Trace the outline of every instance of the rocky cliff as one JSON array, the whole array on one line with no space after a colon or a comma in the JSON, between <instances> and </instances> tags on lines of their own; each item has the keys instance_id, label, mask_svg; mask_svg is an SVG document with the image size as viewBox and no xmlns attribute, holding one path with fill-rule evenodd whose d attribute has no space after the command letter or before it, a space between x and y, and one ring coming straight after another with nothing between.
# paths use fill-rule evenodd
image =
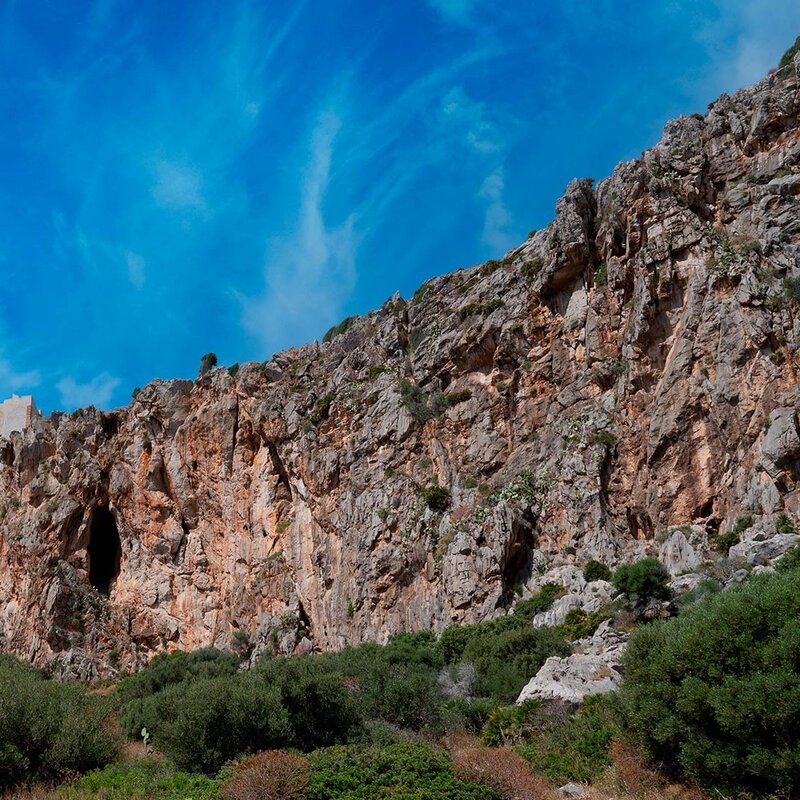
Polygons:
<instances>
[{"instance_id":1,"label":"rocky cliff","mask_svg":"<svg viewBox=\"0 0 800 800\"><path fill-rule=\"evenodd\" d=\"M429 280L407 301L396 295L375 312L343 322L322 342L279 353L266 363L214 369L196 381L156 381L139 391L129 407L107 413L91 409L39 419L24 433L0 440L0 634L3 648L66 675L92 676L137 667L157 651L208 645L285 652L332 648L405 630L430 629L505 613L517 596L527 596L549 571L595 558L610 564L658 550L676 572L709 557L708 542L747 515L763 541L775 534L776 518L800 515L797 371L800 342L800 152L798 59L753 87L719 98L706 113L671 121L657 145L601 182L573 181L558 202L556 219L502 259Z\"/></svg>"}]
</instances>

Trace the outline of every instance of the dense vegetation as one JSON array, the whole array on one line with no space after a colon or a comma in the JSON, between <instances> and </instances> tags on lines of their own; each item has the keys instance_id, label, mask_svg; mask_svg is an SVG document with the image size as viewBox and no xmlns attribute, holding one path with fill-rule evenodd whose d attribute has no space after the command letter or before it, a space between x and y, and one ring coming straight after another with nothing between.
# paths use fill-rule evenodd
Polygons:
<instances>
[{"instance_id":1,"label":"dense vegetation","mask_svg":"<svg viewBox=\"0 0 800 800\"><path fill-rule=\"evenodd\" d=\"M499 704L513 702L527 681L550 655L569 653L568 644L553 630L532 629L523 617L509 616L493 622L448 628L437 642L430 633L396 635L385 647L370 643L335 653L314 656L262 659L251 671L236 673L236 658L213 650L157 656L146 669L120 683L119 694L122 701L121 724L129 738L137 738L145 728L156 746L183 768L213 774L230 758L252 751L280 747L294 747L304 751L353 742L393 742L401 731L437 733L454 726L479 731L488 713Z\"/></svg>"},{"instance_id":2,"label":"dense vegetation","mask_svg":"<svg viewBox=\"0 0 800 800\"><path fill-rule=\"evenodd\" d=\"M626 726L653 759L674 766L695 782L712 787L764 789L783 789L800 786L800 572L793 554L788 564L796 566L773 575L756 575L744 585L708 596L677 618L641 627L631 637L625 659L625 684L621 695Z\"/></svg>"},{"instance_id":3,"label":"dense vegetation","mask_svg":"<svg viewBox=\"0 0 800 800\"><path fill-rule=\"evenodd\" d=\"M49 680L41 673L10 657L0 655L0 789L30 779L54 780L73 772L83 772L107 763L117 755L119 743L108 727L109 703L102 698L87 696L82 687Z\"/></svg>"},{"instance_id":4,"label":"dense vegetation","mask_svg":"<svg viewBox=\"0 0 800 800\"><path fill-rule=\"evenodd\" d=\"M104 799L302 800L468 800L542 796L548 785L599 779L612 765L618 771L640 757L622 740L629 740L662 769L700 785L729 792L786 792L800 785L800 547L784 556L775 574L758 575L736 589L697 591L678 600L679 616L635 628L625 658L625 680L620 695L589 698L579 707L534 701L513 705L522 687L549 656L571 651L559 632L583 633L596 614L549 629L532 629L529 618L553 603L564 587L546 583L536 597L518 603L515 613L488 623L448 627L438 639L426 633L396 635L385 647L370 643L331 654L287 658L266 657L244 672L236 655L211 649L157 656L146 669L121 681L108 698L85 692L85 687L58 683L12 658L0 657L0 789L31 780L60 781L78 773L89 773L56 792L64 800ZM632 608L668 595L663 571L650 559L616 570L612 578L629 600L616 612L630 619ZM128 738L141 742L144 731L156 754L127 764L114 763L120 744L114 732L116 722ZM592 565L590 575L606 575L601 565ZM467 742L442 749L438 742Z\"/></svg>"}]
</instances>

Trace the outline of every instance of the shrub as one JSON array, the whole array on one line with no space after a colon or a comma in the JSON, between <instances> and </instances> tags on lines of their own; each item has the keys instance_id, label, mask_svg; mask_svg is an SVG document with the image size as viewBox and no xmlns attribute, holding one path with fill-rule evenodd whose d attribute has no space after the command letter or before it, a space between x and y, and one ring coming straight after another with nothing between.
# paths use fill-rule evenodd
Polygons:
<instances>
[{"instance_id":1,"label":"shrub","mask_svg":"<svg viewBox=\"0 0 800 800\"><path fill-rule=\"evenodd\" d=\"M611 618L612 614L607 608L603 608L594 613L590 614L579 608L573 608L567 614L563 623L557 626L555 630L568 641L573 641L591 636L603 621Z\"/></svg>"},{"instance_id":2,"label":"shrub","mask_svg":"<svg viewBox=\"0 0 800 800\"><path fill-rule=\"evenodd\" d=\"M401 378L399 381L400 401L406 408L411 416L417 423L422 424L435 417L437 413L429 406L427 394L418 386L406 378Z\"/></svg>"},{"instance_id":3,"label":"shrub","mask_svg":"<svg viewBox=\"0 0 800 800\"><path fill-rule=\"evenodd\" d=\"M498 747L506 745L519 743L531 733L533 720L542 705L541 701L531 700L521 705L506 705L496 708L489 716L481 732L481 742L490 747Z\"/></svg>"},{"instance_id":4,"label":"shrub","mask_svg":"<svg viewBox=\"0 0 800 800\"><path fill-rule=\"evenodd\" d=\"M120 742L109 730L108 720L111 709L106 699L86 695L83 687L75 684L66 684L47 679L42 673L11 657L0 655L0 789L31 780L55 780L67 773L82 772L105 765L116 756Z\"/></svg>"},{"instance_id":5,"label":"shrub","mask_svg":"<svg viewBox=\"0 0 800 800\"><path fill-rule=\"evenodd\" d=\"M471 391L467 389L451 392L446 395L446 401L449 406L454 406L471 399Z\"/></svg>"},{"instance_id":6,"label":"shrub","mask_svg":"<svg viewBox=\"0 0 800 800\"><path fill-rule=\"evenodd\" d=\"M653 760L681 770L689 779L708 787L769 791L800 786L800 764L795 756L800 746L800 674L797 668L797 654L800 650L800 570L755 577L743 584L712 596L686 610L679 617L638 628L631 636L624 658L625 678L620 696L627 729Z\"/></svg>"},{"instance_id":7,"label":"shrub","mask_svg":"<svg viewBox=\"0 0 800 800\"><path fill-rule=\"evenodd\" d=\"M599 580L609 581L612 576L611 570L604 564L596 560L592 559L585 564L583 570L583 577L588 582Z\"/></svg>"},{"instance_id":8,"label":"shrub","mask_svg":"<svg viewBox=\"0 0 800 800\"><path fill-rule=\"evenodd\" d=\"M117 688L117 692L123 704L120 716L120 724L125 735L131 739L138 739L143 726L154 734L158 727L161 714L158 694L166 688L188 681L202 681L209 678L236 675L240 660L232 654L211 648L204 648L190 653L157 654L144 669L120 682Z\"/></svg>"},{"instance_id":9,"label":"shrub","mask_svg":"<svg viewBox=\"0 0 800 800\"><path fill-rule=\"evenodd\" d=\"M723 554L727 555L732 547L740 543L741 539L739 533L732 530L723 534L720 534L712 538L712 542L714 549Z\"/></svg>"},{"instance_id":10,"label":"shrub","mask_svg":"<svg viewBox=\"0 0 800 800\"><path fill-rule=\"evenodd\" d=\"M428 744L397 744L384 747L360 748L339 746L316 751L308 756L312 767L310 795L315 800L372 800L376 798L395 798L399 800L502 800L500 793L493 789L459 780L454 773L452 764L447 754Z\"/></svg>"},{"instance_id":11,"label":"shrub","mask_svg":"<svg viewBox=\"0 0 800 800\"><path fill-rule=\"evenodd\" d=\"M566 655L572 651L563 638L550 628L533 629L523 616L511 615L474 625L448 626L440 635L438 647L446 663L456 665L463 661L473 665L476 673L476 691L479 696L492 698L496 703L510 703L515 701L523 687L538 670L547 658L553 655Z\"/></svg>"},{"instance_id":12,"label":"shrub","mask_svg":"<svg viewBox=\"0 0 800 800\"><path fill-rule=\"evenodd\" d=\"M432 484L421 489L421 494L428 508L435 511L444 511L449 507L451 499L450 493L448 489L437 484Z\"/></svg>"},{"instance_id":13,"label":"shrub","mask_svg":"<svg viewBox=\"0 0 800 800\"><path fill-rule=\"evenodd\" d=\"M221 786L220 791L223 800L302 800L306 798L310 779L310 766L306 760L296 755L280 750L259 753L247 759L237 766L232 776Z\"/></svg>"},{"instance_id":14,"label":"shrub","mask_svg":"<svg viewBox=\"0 0 800 800\"><path fill-rule=\"evenodd\" d=\"M562 783L570 780L591 781L604 772L611 763L609 749L613 737L619 733L609 699L605 695L588 696L577 712L563 720L547 726L525 745L520 746L518 750L530 764L533 771L544 775L553 782Z\"/></svg>"},{"instance_id":15,"label":"shrub","mask_svg":"<svg viewBox=\"0 0 800 800\"><path fill-rule=\"evenodd\" d=\"M506 630L488 627L475 633L464 648L463 658L474 665L477 677L476 688L480 695L491 697L499 702L510 703L515 701L522 689L537 672L548 657L555 655L567 656L571 649L561 636L553 630L544 628L534 629L524 620L518 618L523 627L513 627Z\"/></svg>"},{"instance_id":16,"label":"shrub","mask_svg":"<svg viewBox=\"0 0 800 800\"><path fill-rule=\"evenodd\" d=\"M794 57L800 48L800 35L783 55L780 61L779 66L781 69L788 66L792 63Z\"/></svg>"},{"instance_id":17,"label":"shrub","mask_svg":"<svg viewBox=\"0 0 800 800\"><path fill-rule=\"evenodd\" d=\"M485 726L490 716L497 706L496 702L490 698L454 698L447 701L441 708L441 721L444 732L458 730L465 731L471 734L479 734Z\"/></svg>"},{"instance_id":18,"label":"shrub","mask_svg":"<svg viewBox=\"0 0 800 800\"><path fill-rule=\"evenodd\" d=\"M286 709L282 704L280 691L254 676L244 675L237 679L223 678L180 684L164 691L160 696L160 718L153 736L155 743L182 769L209 774L216 773L229 759L258 750L279 747L291 741L292 729Z\"/></svg>"},{"instance_id":19,"label":"shrub","mask_svg":"<svg viewBox=\"0 0 800 800\"><path fill-rule=\"evenodd\" d=\"M329 343L334 337L345 333L356 319L354 316L348 316L339 323L327 330L322 339L323 343Z\"/></svg>"},{"instance_id":20,"label":"shrub","mask_svg":"<svg viewBox=\"0 0 800 800\"><path fill-rule=\"evenodd\" d=\"M800 568L800 546L796 545L796 546L787 551L777 562L775 567L778 572L786 572Z\"/></svg>"},{"instance_id":21,"label":"shrub","mask_svg":"<svg viewBox=\"0 0 800 800\"><path fill-rule=\"evenodd\" d=\"M331 405L336 397L336 391L330 391L318 399L315 404L313 411L309 415L308 419L313 426L317 426L323 421L328 418Z\"/></svg>"},{"instance_id":22,"label":"shrub","mask_svg":"<svg viewBox=\"0 0 800 800\"><path fill-rule=\"evenodd\" d=\"M553 604L556 599L566 594L566 588L559 584L548 582L543 585L537 594L530 598L517 603L515 608L514 613L527 619L531 619L538 614L549 609Z\"/></svg>"},{"instance_id":23,"label":"shrub","mask_svg":"<svg viewBox=\"0 0 800 800\"><path fill-rule=\"evenodd\" d=\"M800 299L800 277L786 277L783 282L783 293L786 298L792 300L796 300Z\"/></svg>"},{"instance_id":24,"label":"shrub","mask_svg":"<svg viewBox=\"0 0 800 800\"><path fill-rule=\"evenodd\" d=\"M453 756L455 774L461 780L482 785L499 791L505 800L544 800L552 796L552 789L542 778L533 775L528 764L518 753L508 748L481 748L458 749Z\"/></svg>"},{"instance_id":25,"label":"shrub","mask_svg":"<svg viewBox=\"0 0 800 800\"><path fill-rule=\"evenodd\" d=\"M779 534L787 534L796 533L795 525L791 518L785 514L780 514L776 520L776 529Z\"/></svg>"},{"instance_id":26,"label":"shrub","mask_svg":"<svg viewBox=\"0 0 800 800\"><path fill-rule=\"evenodd\" d=\"M606 262L602 262L598 267L594 275L594 282L596 286L606 286L608 279L608 266Z\"/></svg>"},{"instance_id":27,"label":"shrub","mask_svg":"<svg viewBox=\"0 0 800 800\"><path fill-rule=\"evenodd\" d=\"M540 257L536 257L526 261L521 265L521 272L524 277L530 280L536 277L536 276L541 270L544 265L544 260Z\"/></svg>"},{"instance_id":28,"label":"shrub","mask_svg":"<svg viewBox=\"0 0 800 800\"><path fill-rule=\"evenodd\" d=\"M218 360L216 354L209 352L202 356L201 359L198 376L202 376L209 372L212 369L217 366Z\"/></svg>"},{"instance_id":29,"label":"shrub","mask_svg":"<svg viewBox=\"0 0 800 800\"><path fill-rule=\"evenodd\" d=\"M309 750L351 740L359 732L362 718L352 693L343 685L341 675L327 663L312 656L295 656L295 657L267 659L259 663L256 674L262 683L279 691L281 704L288 714L291 735L278 742L278 746L290 742L302 750ZM262 745L257 749L264 749L270 745Z\"/></svg>"},{"instance_id":30,"label":"shrub","mask_svg":"<svg viewBox=\"0 0 800 800\"><path fill-rule=\"evenodd\" d=\"M93 771L59 791L53 800L83 800L96 797L105 800L218 800L218 780L197 774L190 774L176 769L169 763L159 758L149 757L131 762L111 764L103 769Z\"/></svg>"},{"instance_id":31,"label":"shrub","mask_svg":"<svg viewBox=\"0 0 800 800\"><path fill-rule=\"evenodd\" d=\"M620 565L615 572L612 578L612 582L617 589L624 594L629 601L644 603L652 599L668 599L670 595L668 584L670 576L666 568L656 558L648 557L631 564Z\"/></svg>"}]
</instances>

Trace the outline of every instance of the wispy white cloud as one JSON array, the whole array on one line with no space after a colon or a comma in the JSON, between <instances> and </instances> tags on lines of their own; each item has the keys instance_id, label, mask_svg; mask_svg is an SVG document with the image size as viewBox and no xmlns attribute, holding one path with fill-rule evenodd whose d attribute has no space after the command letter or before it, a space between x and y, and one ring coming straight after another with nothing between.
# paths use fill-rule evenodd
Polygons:
<instances>
[{"instance_id":1,"label":"wispy white cloud","mask_svg":"<svg viewBox=\"0 0 800 800\"><path fill-rule=\"evenodd\" d=\"M62 405L68 408L84 407L91 405L101 408L108 407L111 403L114 392L120 384L120 380L106 372L97 375L87 382L79 383L71 376L64 377L55 385L59 392Z\"/></svg>"},{"instance_id":2,"label":"wispy white cloud","mask_svg":"<svg viewBox=\"0 0 800 800\"><path fill-rule=\"evenodd\" d=\"M0 391L4 397L11 393L30 392L41 384L41 376L38 370L23 371L19 371L12 366L11 362L0 354Z\"/></svg>"},{"instance_id":3,"label":"wispy white cloud","mask_svg":"<svg viewBox=\"0 0 800 800\"><path fill-rule=\"evenodd\" d=\"M734 0L720 0L721 15L734 23L739 32L732 55L732 66L730 78L737 86L747 85L764 77L770 68L776 67L782 53L794 40L799 31L785 28L775 24L775 20L798 16L798 4L796 0L761 0L757 3L741 3Z\"/></svg>"},{"instance_id":4,"label":"wispy white cloud","mask_svg":"<svg viewBox=\"0 0 800 800\"><path fill-rule=\"evenodd\" d=\"M354 228L355 218L352 214L339 226L328 226L322 212L330 177L334 141L341 124L339 116L333 112L326 112L319 118L311 138L308 162L303 181L299 213L294 230L288 237L272 242L264 273L264 291L257 297L241 297L244 325L263 345L267 352L277 342L313 338L322 328L338 318L343 304L352 290L355 277L356 236Z\"/></svg>"},{"instance_id":5,"label":"wispy white cloud","mask_svg":"<svg viewBox=\"0 0 800 800\"><path fill-rule=\"evenodd\" d=\"M145 278L145 262L142 256L136 253L128 251L124 254L125 262L127 266L129 278L131 283L135 288L139 289L144 286Z\"/></svg>"},{"instance_id":6,"label":"wispy white cloud","mask_svg":"<svg viewBox=\"0 0 800 800\"><path fill-rule=\"evenodd\" d=\"M429 0L430 4L446 21L462 25L469 25L472 21L472 16L478 0Z\"/></svg>"},{"instance_id":7,"label":"wispy white cloud","mask_svg":"<svg viewBox=\"0 0 800 800\"><path fill-rule=\"evenodd\" d=\"M476 199L484 208L483 242L495 253L504 252L514 244L514 238L512 233L513 219L504 199L505 185L504 168L508 131L502 130L500 125L492 119L485 104L470 97L460 85L452 88L444 96L441 107L441 123L444 130L449 132L448 139L456 139L474 158L482 176L476 191ZM504 120L506 128L513 126L512 120Z\"/></svg>"},{"instance_id":8,"label":"wispy white cloud","mask_svg":"<svg viewBox=\"0 0 800 800\"><path fill-rule=\"evenodd\" d=\"M152 194L158 206L171 210L192 209L202 212L206 212L206 203L202 194L202 187L203 179L200 170L195 166L167 160L160 160L155 164Z\"/></svg>"},{"instance_id":9,"label":"wispy white cloud","mask_svg":"<svg viewBox=\"0 0 800 800\"><path fill-rule=\"evenodd\" d=\"M443 99L442 106L442 115L451 124L463 131L465 143L470 148L479 153L486 154L494 153L500 150L499 134L495 126L488 118L485 104L474 100L467 95L461 86L457 86L450 89Z\"/></svg>"},{"instance_id":10,"label":"wispy white cloud","mask_svg":"<svg viewBox=\"0 0 800 800\"><path fill-rule=\"evenodd\" d=\"M505 205L504 200L504 178L502 168L498 168L487 176L482 185L479 194L480 198L486 202L483 231L482 236L484 243L497 253L506 252L514 243L514 237L510 229L512 222L511 215Z\"/></svg>"}]
</instances>

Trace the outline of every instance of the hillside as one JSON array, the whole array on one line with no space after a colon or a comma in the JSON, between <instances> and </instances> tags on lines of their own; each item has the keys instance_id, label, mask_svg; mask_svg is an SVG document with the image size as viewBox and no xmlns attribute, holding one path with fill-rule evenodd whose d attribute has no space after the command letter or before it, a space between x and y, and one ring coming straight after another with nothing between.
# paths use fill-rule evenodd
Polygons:
<instances>
[{"instance_id":1,"label":"hillside","mask_svg":"<svg viewBox=\"0 0 800 800\"><path fill-rule=\"evenodd\" d=\"M779 517L799 517L800 436L797 428L800 271L800 130L798 126L800 56L753 87L719 98L706 113L671 121L658 144L599 183L572 181L558 202L553 223L498 260L427 281L408 302L396 295L375 312L342 323L322 342L279 353L266 363L214 369L196 381L155 381L137 393L130 406L109 413L88 409L34 421L28 431L0 441L0 560L0 633L4 649L67 676L95 677L141 666L157 651L214 645L284 652L326 650L407 630L442 630L449 622L491 619L540 587L552 570L596 558L610 565L658 552L676 575L709 559L710 541L751 517L736 557L759 564L764 546L783 551Z\"/></svg>"}]
</instances>

